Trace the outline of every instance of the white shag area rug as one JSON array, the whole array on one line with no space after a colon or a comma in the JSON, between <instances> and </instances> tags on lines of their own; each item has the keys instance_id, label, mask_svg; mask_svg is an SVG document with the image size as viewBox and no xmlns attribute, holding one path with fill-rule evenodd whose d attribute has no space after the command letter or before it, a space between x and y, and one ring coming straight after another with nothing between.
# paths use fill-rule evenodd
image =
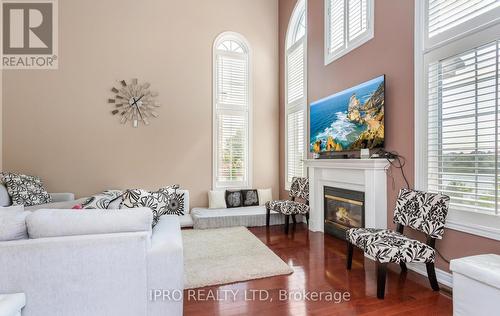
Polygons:
<instances>
[{"instance_id":1,"label":"white shag area rug","mask_svg":"<svg viewBox=\"0 0 500 316\"><path fill-rule=\"evenodd\" d=\"M185 289L190 289L213 285L218 285L293 273L293 269L289 266L245 227L234 227L230 228L199 230L182 230L184 253Z\"/></svg>"}]
</instances>

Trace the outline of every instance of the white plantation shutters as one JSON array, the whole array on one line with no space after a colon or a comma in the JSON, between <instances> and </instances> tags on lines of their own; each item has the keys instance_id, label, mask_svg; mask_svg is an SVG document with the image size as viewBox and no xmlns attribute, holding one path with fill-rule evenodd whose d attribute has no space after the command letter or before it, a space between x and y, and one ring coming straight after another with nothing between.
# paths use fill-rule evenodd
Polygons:
<instances>
[{"instance_id":1,"label":"white plantation shutters","mask_svg":"<svg viewBox=\"0 0 500 316\"><path fill-rule=\"evenodd\" d=\"M367 22L368 18L367 13L368 13L367 8L367 0L348 0L348 18L349 16L348 23L348 40L352 41L362 34L367 31L367 26L368 28Z\"/></svg>"},{"instance_id":2,"label":"white plantation shutters","mask_svg":"<svg viewBox=\"0 0 500 316\"><path fill-rule=\"evenodd\" d=\"M249 121L250 117L249 88L249 56L247 46L232 33L226 37L222 36L216 42L214 54L214 169L214 188L246 187L250 185L249 176L249 152L250 126Z\"/></svg>"},{"instance_id":3,"label":"white plantation shutters","mask_svg":"<svg viewBox=\"0 0 500 316\"><path fill-rule=\"evenodd\" d=\"M372 38L373 38L373 0L325 0L325 64L329 63L353 50Z\"/></svg>"},{"instance_id":4,"label":"white plantation shutters","mask_svg":"<svg viewBox=\"0 0 500 316\"><path fill-rule=\"evenodd\" d=\"M417 29L416 76L416 125L417 129L416 150L416 189L442 193L450 196L450 212L446 224L449 228L500 240L500 197L499 192L500 154L500 107L500 69L500 15L494 14L498 7L498 1L482 0L427 0L421 3L417 3L417 25L424 23Z\"/></svg>"},{"instance_id":5,"label":"white plantation shutters","mask_svg":"<svg viewBox=\"0 0 500 316\"><path fill-rule=\"evenodd\" d=\"M434 191L442 192L452 197L451 204L456 209L467 211L471 209L490 214L498 214L498 157L499 147L498 131L499 62L499 42L495 41L454 56L430 64L428 72L428 104L429 108L428 127L428 189Z\"/></svg>"},{"instance_id":6,"label":"white plantation shutters","mask_svg":"<svg viewBox=\"0 0 500 316\"><path fill-rule=\"evenodd\" d=\"M428 36L431 38L440 33L444 32L478 16L494 9L500 6L500 1L496 0L430 0L428 3Z\"/></svg>"},{"instance_id":7,"label":"white plantation shutters","mask_svg":"<svg viewBox=\"0 0 500 316\"><path fill-rule=\"evenodd\" d=\"M345 0L329 0L330 5L328 12L328 21L329 25L328 29L329 37L329 45L328 49L330 54L332 54L338 50L345 48Z\"/></svg>"},{"instance_id":8,"label":"white plantation shutters","mask_svg":"<svg viewBox=\"0 0 500 316\"><path fill-rule=\"evenodd\" d=\"M291 183L294 176L300 177L303 176L304 168L302 160L305 156L304 149L305 144L304 143L305 138L304 131L304 110L299 110L294 112L288 113L287 118L287 125L288 129L287 138L287 179L287 183Z\"/></svg>"},{"instance_id":9,"label":"white plantation shutters","mask_svg":"<svg viewBox=\"0 0 500 316\"><path fill-rule=\"evenodd\" d=\"M287 101L289 105L296 101L300 100L304 98L305 89L305 85L304 60L304 43L300 41L296 43L296 45L288 50L287 55Z\"/></svg>"},{"instance_id":10,"label":"white plantation shutters","mask_svg":"<svg viewBox=\"0 0 500 316\"><path fill-rule=\"evenodd\" d=\"M287 188L289 188L293 177L300 177L304 176L304 171L303 160L305 157L305 118L306 112L305 110L307 101L306 94L306 12L305 1L299 1L296 6L290 20L287 36L286 65L286 96L285 113L286 117L285 126L285 152L286 156L285 161L285 183Z\"/></svg>"}]
</instances>

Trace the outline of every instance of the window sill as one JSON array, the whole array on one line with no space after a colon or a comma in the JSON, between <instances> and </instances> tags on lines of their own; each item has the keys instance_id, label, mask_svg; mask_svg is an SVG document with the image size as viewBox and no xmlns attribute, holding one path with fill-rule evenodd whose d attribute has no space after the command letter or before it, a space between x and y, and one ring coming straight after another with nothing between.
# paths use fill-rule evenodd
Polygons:
<instances>
[{"instance_id":1,"label":"window sill","mask_svg":"<svg viewBox=\"0 0 500 316\"><path fill-rule=\"evenodd\" d=\"M447 228L458 231L495 240L500 240L500 216L488 215L479 213L459 211L457 210L450 210L445 226Z\"/></svg>"}]
</instances>

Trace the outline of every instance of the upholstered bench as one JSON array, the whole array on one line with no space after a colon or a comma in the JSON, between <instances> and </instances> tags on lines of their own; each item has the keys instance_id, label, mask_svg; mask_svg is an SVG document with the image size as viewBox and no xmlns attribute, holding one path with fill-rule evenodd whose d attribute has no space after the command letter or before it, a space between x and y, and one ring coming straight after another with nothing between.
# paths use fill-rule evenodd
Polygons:
<instances>
[{"instance_id":1,"label":"upholstered bench","mask_svg":"<svg viewBox=\"0 0 500 316\"><path fill-rule=\"evenodd\" d=\"M249 227L264 226L266 225L266 206L249 206L247 207L214 209L202 208L193 208L191 212L191 216L193 220L193 225L194 229L205 229L226 227L241 226ZM270 225L278 225L284 223L284 216L277 212L271 211Z\"/></svg>"}]
</instances>

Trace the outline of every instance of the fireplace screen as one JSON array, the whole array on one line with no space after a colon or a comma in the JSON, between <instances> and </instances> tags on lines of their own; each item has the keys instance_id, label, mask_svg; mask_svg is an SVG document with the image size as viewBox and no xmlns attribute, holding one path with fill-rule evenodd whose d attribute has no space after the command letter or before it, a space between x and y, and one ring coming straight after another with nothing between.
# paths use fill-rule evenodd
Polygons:
<instances>
[{"instance_id":1,"label":"fireplace screen","mask_svg":"<svg viewBox=\"0 0 500 316\"><path fill-rule=\"evenodd\" d=\"M348 190L337 188L325 187L324 193L325 217L325 232L329 233L341 238L345 239L345 231L350 228L355 227L364 227L364 193L356 191Z\"/></svg>"}]
</instances>

